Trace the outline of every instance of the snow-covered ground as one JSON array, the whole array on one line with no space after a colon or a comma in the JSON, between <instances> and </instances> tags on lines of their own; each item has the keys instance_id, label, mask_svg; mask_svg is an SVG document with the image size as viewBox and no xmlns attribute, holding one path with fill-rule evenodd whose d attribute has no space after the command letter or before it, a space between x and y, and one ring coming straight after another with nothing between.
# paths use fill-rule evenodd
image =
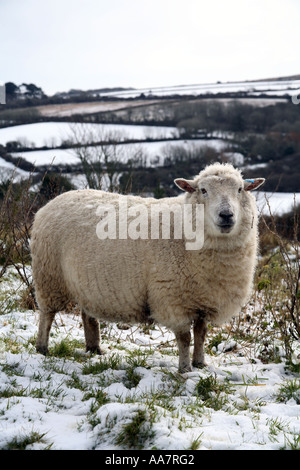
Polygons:
<instances>
[{"instance_id":1,"label":"snow-covered ground","mask_svg":"<svg viewBox=\"0 0 300 470\"><path fill-rule=\"evenodd\" d=\"M63 141L74 138L74 132L77 132L79 136L87 138L91 136L96 140L100 141L102 136L104 139L111 133L117 134L120 140L133 140L160 139L178 137L180 131L175 127L153 126L133 125L111 124L88 124L65 122L42 122L40 123L27 124L3 128L0 129L0 144L5 145L9 142L14 141L18 141L23 145L35 147L41 147L45 146L52 147L60 146Z\"/></svg>"},{"instance_id":2,"label":"snow-covered ground","mask_svg":"<svg viewBox=\"0 0 300 470\"><path fill-rule=\"evenodd\" d=\"M2 158L0 156L0 183L5 181L12 177L13 174L13 176L15 181L20 181L20 180L28 177L29 176L28 172L16 167L13 163L8 162Z\"/></svg>"},{"instance_id":3,"label":"snow-covered ground","mask_svg":"<svg viewBox=\"0 0 300 470\"><path fill-rule=\"evenodd\" d=\"M103 346L106 354L100 358L84 353L84 339L80 316L75 314L58 314L52 331L50 345L51 355L45 357L35 352L34 344L37 332L38 312L13 310L0 316L0 449L14 448L63 450L94 449L102 450L133 449L184 450L190 449L235 450L262 450L299 448L300 420L300 378L287 368L284 361L264 363L258 358L255 348L239 342L229 335L206 355L207 367L181 375L177 373L177 350L173 334L157 326L148 330L140 326L123 329L115 324L107 325L103 330ZM138 434L130 435L130 423L139 423ZM71 351L62 353L64 341L75 345ZM216 330L209 335L210 341L219 334Z\"/></svg>"},{"instance_id":4,"label":"snow-covered ground","mask_svg":"<svg viewBox=\"0 0 300 470\"><path fill-rule=\"evenodd\" d=\"M300 80L291 80L271 80L235 82L222 82L190 85L170 86L128 90L117 92L109 92L101 94L104 96L125 97L123 98L138 97L142 93L148 96L155 95L153 96L182 95L200 95L209 93L209 94L241 92L253 95L259 95L262 93L271 94L276 96L289 95L291 96L300 91Z\"/></svg>"},{"instance_id":5,"label":"snow-covered ground","mask_svg":"<svg viewBox=\"0 0 300 470\"><path fill-rule=\"evenodd\" d=\"M176 140L152 142L126 143L119 145L119 160L125 163L130 159L139 154L139 151L142 151L142 155L146 158L146 165L152 165L156 166L162 164L167 153L167 149L172 147L183 146L185 149L190 151L208 146L220 151L226 146L226 142L219 139L214 139L208 140L201 139L192 141L180 140ZM16 157L20 156L24 159L38 167L39 166L49 165L53 163L57 165L72 164L77 164L81 162L74 149L54 149L52 150L40 150L24 152L13 152L12 156ZM91 149L92 154L101 154L101 147L93 146Z\"/></svg>"}]
</instances>

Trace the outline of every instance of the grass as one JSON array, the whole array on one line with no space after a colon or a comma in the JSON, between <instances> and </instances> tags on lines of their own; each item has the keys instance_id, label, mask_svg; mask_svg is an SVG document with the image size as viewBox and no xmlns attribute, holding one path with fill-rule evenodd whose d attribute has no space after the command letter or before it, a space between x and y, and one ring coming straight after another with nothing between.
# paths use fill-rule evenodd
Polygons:
<instances>
[{"instance_id":1,"label":"grass","mask_svg":"<svg viewBox=\"0 0 300 470\"><path fill-rule=\"evenodd\" d=\"M276 398L277 402L281 402L285 403L290 400L295 400L296 404L300 406L300 382L299 378L294 380L289 380L281 386L276 396Z\"/></svg>"},{"instance_id":2,"label":"grass","mask_svg":"<svg viewBox=\"0 0 300 470\"><path fill-rule=\"evenodd\" d=\"M300 450L300 434L295 434L289 435L285 434L285 443L284 447L281 448L281 450Z\"/></svg>"},{"instance_id":3,"label":"grass","mask_svg":"<svg viewBox=\"0 0 300 470\"><path fill-rule=\"evenodd\" d=\"M147 413L145 409L138 409L129 423L123 425L121 430L117 436L115 440L116 444L126 449L132 449L132 448L140 450L145 448L146 443L152 439L153 439L155 433L152 428L154 420L154 415Z\"/></svg>"},{"instance_id":4,"label":"grass","mask_svg":"<svg viewBox=\"0 0 300 470\"><path fill-rule=\"evenodd\" d=\"M195 389L195 393L198 399L200 399L204 406L212 408L216 411L221 410L225 405L228 401L228 396L232 391L232 386L227 382L221 382L211 375L206 376L208 377L201 377L196 385Z\"/></svg>"},{"instance_id":5,"label":"grass","mask_svg":"<svg viewBox=\"0 0 300 470\"><path fill-rule=\"evenodd\" d=\"M197 438L193 439L190 447L190 450L194 451L199 449L200 445L201 445L203 433L201 433Z\"/></svg>"},{"instance_id":6,"label":"grass","mask_svg":"<svg viewBox=\"0 0 300 470\"><path fill-rule=\"evenodd\" d=\"M3 450L28 450L32 444L43 444L43 450L49 450L52 445L47 443L47 440L45 440L46 433L41 433L34 431L32 431L27 434L26 433L22 433L9 440L6 446Z\"/></svg>"},{"instance_id":7,"label":"grass","mask_svg":"<svg viewBox=\"0 0 300 470\"><path fill-rule=\"evenodd\" d=\"M73 358L77 357L78 360L81 356L81 355L77 353L76 349L78 348L82 348L83 344L79 341L68 338L64 338L59 342L55 343L55 344L52 348L51 347L49 352L51 356L56 357Z\"/></svg>"},{"instance_id":8,"label":"grass","mask_svg":"<svg viewBox=\"0 0 300 470\"><path fill-rule=\"evenodd\" d=\"M101 374L102 372L110 369L115 370L119 368L121 363L121 357L116 354L111 355L113 356L102 356L100 357L98 362L94 363L89 363L84 365L83 368L82 372L84 375L88 375L92 374L94 375Z\"/></svg>"}]
</instances>

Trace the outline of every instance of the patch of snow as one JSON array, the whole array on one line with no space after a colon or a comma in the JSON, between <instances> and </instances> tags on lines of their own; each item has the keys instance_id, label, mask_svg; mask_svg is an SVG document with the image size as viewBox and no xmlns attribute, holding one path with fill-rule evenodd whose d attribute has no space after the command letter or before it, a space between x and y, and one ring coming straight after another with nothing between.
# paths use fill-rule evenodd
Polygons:
<instances>
[{"instance_id":1,"label":"patch of snow","mask_svg":"<svg viewBox=\"0 0 300 470\"><path fill-rule=\"evenodd\" d=\"M0 183L4 182L9 179L13 177L14 181L19 181L24 178L27 178L29 175L29 173L21 169L16 167L13 163L7 161L0 157Z\"/></svg>"},{"instance_id":2,"label":"patch of snow","mask_svg":"<svg viewBox=\"0 0 300 470\"><path fill-rule=\"evenodd\" d=\"M281 215L290 211L293 210L295 203L300 205L300 193L293 193L267 192L259 191L256 195L257 205L260 212L266 215L270 215L270 208L273 215Z\"/></svg>"}]
</instances>

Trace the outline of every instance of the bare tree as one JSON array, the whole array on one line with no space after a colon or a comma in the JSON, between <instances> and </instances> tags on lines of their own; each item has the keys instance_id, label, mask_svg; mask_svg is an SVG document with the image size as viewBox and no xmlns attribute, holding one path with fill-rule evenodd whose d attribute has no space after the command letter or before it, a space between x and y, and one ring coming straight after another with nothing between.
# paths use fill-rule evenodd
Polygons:
<instances>
[{"instance_id":1,"label":"bare tree","mask_svg":"<svg viewBox=\"0 0 300 470\"><path fill-rule=\"evenodd\" d=\"M92 189L107 189L110 191L117 191L119 184L119 178L125 167L130 167L145 163L145 157L141 148L135 145L134 147L124 143L126 139L126 135L117 131L107 130L105 126L89 124L76 124L70 126L71 134L68 138L72 141L73 151L80 160L83 172L86 178L88 187Z\"/></svg>"}]
</instances>

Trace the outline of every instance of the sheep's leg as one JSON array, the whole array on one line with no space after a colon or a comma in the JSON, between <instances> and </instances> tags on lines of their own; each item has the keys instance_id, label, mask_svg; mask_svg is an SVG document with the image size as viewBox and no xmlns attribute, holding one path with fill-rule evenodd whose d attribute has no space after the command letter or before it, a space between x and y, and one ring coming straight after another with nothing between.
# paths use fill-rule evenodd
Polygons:
<instances>
[{"instance_id":1,"label":"sheep's leg","mask_svg":"<svg viewBox=\"0 0 300 470\"><path fill-rule=\"evenodd\" d=\"M202 318L198 318L194 323L194 344L193 359L192 363L194 367L202 367L206 366L204 359L204 342L207 330L207 326L206 321Z\"/></svg>"},{"instance_id":2,"label":"sheep's leg","mask_svg":"<svg viewBox=\"0 0 300 470\"><path fill-rule=\"evenodd\" d=\"M100 347L100 326L98 320L89 316L82 310L82 317L84 329L86 346L86 351L89 351L93 353L102 354Z\"/></svg>"},{"instance_id":3,"label":"sheep's leg","mask_svg":"<svg viewBox=\"0 0 300 470\"><path fill-rule=\"evenodd\" d=\"M55 315L56 312L52 313L45 313L41 311L40 312L40 317L39 322L38 335L36 345L36 350L40 353L46 355L48 354L48 344L50 331L52 323L54 319Z\"/></svg>"},{"instance_id":4,"label":"sheep's leg","mask_svg":"<svg viewBox=\"0 0 300 470\"><path fill-rule=\"evenodd\" d=\"M179 372L188 372L192 370L191 368L190 357L190 347L191 335L190 331L186 331L188 332L175 332L175 334L177 341L179 353Z\"/></svg>"}]
</instances>

